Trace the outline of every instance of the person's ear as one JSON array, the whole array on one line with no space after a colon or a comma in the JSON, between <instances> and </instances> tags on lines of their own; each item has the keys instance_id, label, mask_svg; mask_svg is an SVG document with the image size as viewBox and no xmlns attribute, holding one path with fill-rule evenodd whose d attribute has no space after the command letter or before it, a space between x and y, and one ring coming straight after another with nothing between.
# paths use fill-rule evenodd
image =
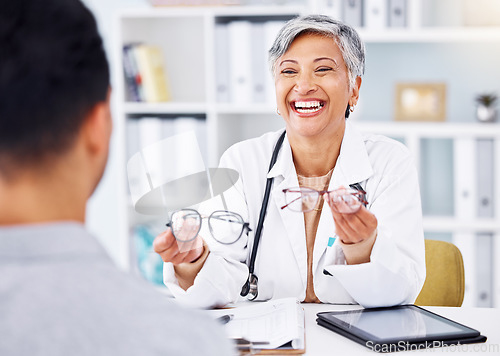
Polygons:
<instances>
[{"instance_id":1,"label":"person's ear","mask_svg":"<svg viewBox=\"0 0 500 356\"><path fill-rule=\"evenodd\" d=\"M362 78L359 76L357 76L355 82L355 83L352 89L351 97L349 101L349 105L352 107L354 107L356 105L359 98L359 94L362 81Z\"/></svg>"},{"instance_id":2,"label":"person's ear","mask_svg":"<svg viewBox=\"0 0 500 356\"><path fill-rule=\"evenodd\" d=\"M111 91L109 88L106 101L99 102L90 110L85 119L82 129L82 134L88 150L91 154L97 154L101 152L107 153L109 149L109 145L112 128L112 122L110 108L110 95Z\"/></svg>"}]
</instances>

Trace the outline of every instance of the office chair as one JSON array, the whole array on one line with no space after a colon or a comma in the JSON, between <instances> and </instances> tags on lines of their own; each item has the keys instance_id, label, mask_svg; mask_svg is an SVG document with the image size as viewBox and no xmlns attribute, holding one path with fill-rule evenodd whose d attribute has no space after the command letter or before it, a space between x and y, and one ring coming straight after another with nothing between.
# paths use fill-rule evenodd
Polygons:
<instances>
[{"instance_id":1,"label":"office chair","mask_svg":"<svg viewBox=\"0 0 500 356\"><path fill-rule=\"evenodd\" d=\"M425 240L425 254L427 274L425 282L423 287L415 302L416 305L427 306L444 306L461 307L464 296L464 268L462 256L460 251L454 244L442 241L434 240Z\"/></svg>"}]
</instances>

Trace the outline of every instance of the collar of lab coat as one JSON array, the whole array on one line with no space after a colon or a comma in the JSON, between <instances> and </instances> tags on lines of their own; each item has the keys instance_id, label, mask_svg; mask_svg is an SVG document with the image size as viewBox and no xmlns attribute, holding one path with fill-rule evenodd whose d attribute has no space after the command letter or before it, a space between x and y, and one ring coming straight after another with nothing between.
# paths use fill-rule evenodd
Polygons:
<instances>
[{"instance_id":1,"label":"collar of lab coat","mask_svg":"<svg viewBox=\"0 0 500 356\"><path fill-rule=\"evenodd\" d=\"M335 188L341 185L347 186L350 184L362 182L367 179L374 173L365 146L363 137L361 133L355 129L351 123L347 121L339 155L332 177L330 184L330 189ZM294 167L291 148L288 139L286 135L284 141L276 162L272 169L268 173L267 178L274 178L280 176L289 178L291 174L296 175L295 167Z\"/></svg>"}]
</instances>

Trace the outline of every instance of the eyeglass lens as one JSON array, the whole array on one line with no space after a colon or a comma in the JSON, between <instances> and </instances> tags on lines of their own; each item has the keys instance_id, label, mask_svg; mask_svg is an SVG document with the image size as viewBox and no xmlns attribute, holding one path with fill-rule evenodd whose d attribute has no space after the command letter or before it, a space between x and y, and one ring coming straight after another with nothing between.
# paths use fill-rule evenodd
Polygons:
<instances>
[{"instance_id":1,"label":"eyeglass lens","mask_svg":"<svg viewBox=\"0 0 500 356\"><path fill-rule=\"evenodd\" d=\"M172 219L171 226L174 237L178 240L183 242L187 242L193 240L197 235L200 229L201 225L201 216L197 211L188 209L180 210L172 214L171 221Z\"/></svg>"},{"instance_id":2,"label":"eyeglass lens","mask_svg":"<svg viewBox=\"0 0 500 356\"><path fill-rule=\"evenodd\" d=\"M319 192L315 190L307 188L297 188L295 189L290 189L285 191L285 200L288 208L293 211L298 212L305 212L313 210L316 206L318 201L319 196Z\"/></svg>"},{"instance_id":3,"label":"eyeglass lens","mask_svg":"<svg viewBox=\"0 0 500 356\"><path fill-rule=\"evenodd\" d=\"M359 192L355 190L345 188L341 188L330 192L331 199L333 203L338 212L343 213L354 213L358 211L362 204L360 200Z\"/></svg>"},{"instance_id":4,"label":"eyeglass lens","mask_svg":"<svg viewBox=\"0 0 500 356\"><path fill-rule=\"evenodd\" d=\"M286 206L291 210L297 212L308 212L313 210L317 206L319 198L320 192L313 189L304 187L305 188L293 188L284 190ZM359 191L349 188L340 188L333 191L329 192L336 209L341 213L353 213L360 209L361 204Z\"/></svg>"},{"instance_id":5,"label":"eyeglass lens","mask_svg":"<svg viewBox=\"0 0 500 356\"><path fill-rule=\"evenodd\" d=\"M234 213L225 211L216 211L211 214L208 221L210 230L213 237L219 242L223 244L231 244L237 241L241 235L244 225L243 219L238 215Z\"/></svg>"},{"instance_id":6,"label":"eyeglass lens","mask_svg":"<svg viewBox=\"0 0 500 356\"><path fill-rule=\"evenodd\" d=\"M225 211L214 211L208 218L209 228L213 238L217 241L223 244L231 244L237 241L240 237L246 225L241 216L236 213ZM188 209L183 209L173 213L171 219L170 225L174 236L178 241L186 242L191 241L196 238L201 228L202 217L196 210Z\"/></svg>"}]
</instances>

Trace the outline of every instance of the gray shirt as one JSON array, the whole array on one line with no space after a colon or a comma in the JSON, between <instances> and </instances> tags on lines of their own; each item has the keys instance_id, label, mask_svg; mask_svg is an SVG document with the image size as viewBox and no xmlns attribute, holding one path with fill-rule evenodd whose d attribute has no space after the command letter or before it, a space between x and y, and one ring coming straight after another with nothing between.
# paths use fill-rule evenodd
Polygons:
<instances>
[{"instance_id":1,"label":"gray shirt","mask_svg":"<svg viewBox=\"0 0 500 356\"><path fill-rule=\"evenodd\" d=\"M53 223L47 224L0 227L0 355L52 355L93 355L119 356L132 355L232 355L232 348L219 325L201 312L182 308L142 279L127 274L117 269L98 242L78 223Z\"/></svg>"}]
</instances>

